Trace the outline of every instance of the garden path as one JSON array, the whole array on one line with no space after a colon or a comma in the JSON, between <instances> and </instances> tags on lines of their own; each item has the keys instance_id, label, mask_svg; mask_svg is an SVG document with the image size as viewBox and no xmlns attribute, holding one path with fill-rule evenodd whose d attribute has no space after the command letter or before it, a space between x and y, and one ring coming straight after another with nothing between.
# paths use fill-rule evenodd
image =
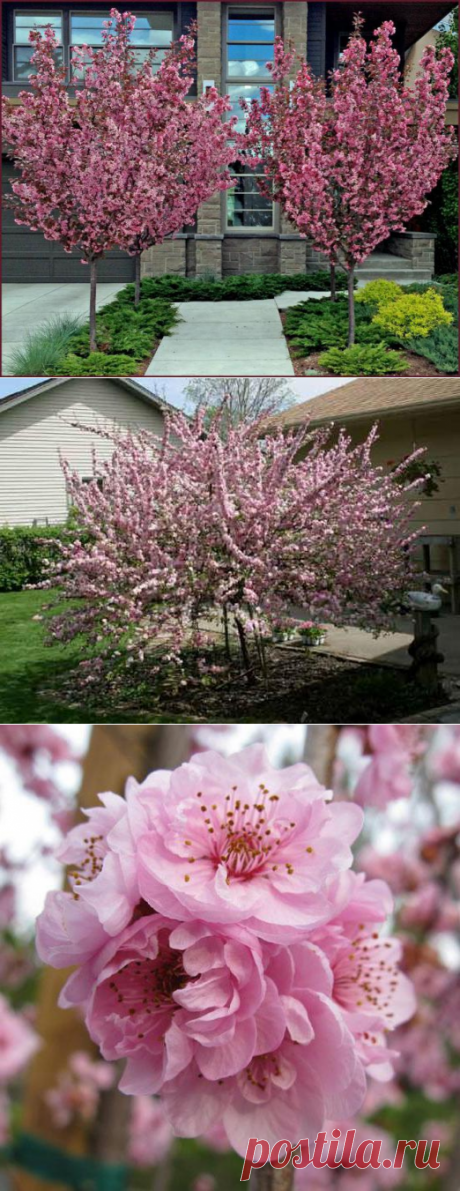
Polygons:
<instances>
[{"instance_id":1,"label":"garden path","mask_svg":"<svg viewBox=\"0 0 460 1191\"><path fill-rule=\"evenodd\" d=\"M181 320L173 329L172 334L163 338L147 370L146 375L164 376L169 375L201 376L206 375L237 376L294 375L294 370L282 329L281 321L275 299L249 301L193 302L178 303L178 312ZM298 294L297 301L306 295Z\"/></svg>"}]
</instances>

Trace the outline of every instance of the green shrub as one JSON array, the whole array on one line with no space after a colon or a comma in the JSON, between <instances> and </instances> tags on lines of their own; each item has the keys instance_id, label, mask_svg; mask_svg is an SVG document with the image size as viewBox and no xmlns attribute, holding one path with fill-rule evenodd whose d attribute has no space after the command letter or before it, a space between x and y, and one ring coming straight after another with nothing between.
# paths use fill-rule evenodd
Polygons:
<instances>
[{"instance_id":1,"label":"green shrub","mask_svg":"<svg viewBox=\"0 0 460 1191\"><path fill-rule=\"evenodd\" d=\"M170 275L154 278L144 278L141 283L141 296L150 298L163 297L173 301L209 301L266 299L275 297L286 290L305 290L330 291L330 275L328 271L318 271L313 273L288 275L280 274L262 274L240 275L217 280L203 278L193 279ZM135 286L129 284L117 297L116 301L124 303L132 301ZM339 271L336 276L336 287L346 289L347 283L346 274Z\"/></svg>"},{"instance_id":2,"label":"green shrub","mask_svg":"<svg viewBox=\"0 0 460 1191\"><path fill-rule=\"evenodd\" d=\"M285 332L290 341L296 355L305 355L322 348L336 347L345 348L348 340L348 308L347 299L339 297L334 303L330 298L316 299L309 299L288 309L285 321ZM382 341L382 333L372 326L370 309L362 305L356 310L356 343L377 344Z\"/></svg>"},{"instance_id":3,"label":"green shrub","mask_svg":"<svg viewBox=\"0 0 460 1191\"><path fill-rule=\"evenodd\" d=\"M53 540L60 539L66 534L66 526L24 527L0 527L0 592L20 591L25 585L38 583L46 577L45 559L59 558L59 547L53 545ZM52 539L45 543L44 539Z\"/></svg>"},{"instance_id":4,"label":"green shrub","mask_svg":"<svg viewBox=\"0 0 460 1191\"><path fill-rule=\"evenodd\" d=\"M133 356L118 354L109 354L102 352L94 352L85 357L78 356L70 353L63 359L52 375L59 376L118 376L122 375L131 376L134 360Z\"/></svg>"},{"instance_id":5,"label":"green shrub","mask_svg":"<svg viewBox=\"0 0 460 1191\"><path fill-rule=\"evenodd\" d=\"M414 338L408 342L407 347L411 350L429 360L441 372L450 374L458 372L458 329L452 325L438 327L427 337Z\"/></svg>"},{"instance_id":6,"label":"green shrub","mask_svg":"<svg viewBox=\"0 0 460 1191\"><path fill-rule=\"evenodd\" d=\"M441 295L431 287L423 294L413 293L403 293L395 299L386 303L381 303L372 321L378 327L386 334L403 341L428 335L437 327L451 324L454 316L445 309Z\"/></svg>"},{"instance_id":7,"label":"green shrub","mask_svg":"<svg viewBox=\"0 0 460 1191\"><path fill-rule=\"evenodd\" d=\"M360 304L375 306L379 309L381 305L397 298L403 293L401 286L394 282L380 278L368 283L356 293L355 301Z\"/></svg>"},{"instance_id":8,"label":"green shrub","mask_svg":"<svg viewBox=\"0 0 460 1191\"><path fill-rule=\"evenodd\" d=\"M119 304L116 300L103 308L96 317L96 337L99 349L110 354L127 354L139 361L152 353L154 343L168 333L178 320L178 315L171 302L161 298L145 299L135 308L125 303ZM85 357L89 355L89 327L85 326L68 344L68 351L78 356Z\"/></svg>"},{"instance_id":9,"label":"green shrub","mask_svg":"<svg viewBox=\"0 0 460 1191\"><path fill-rule=\"evenodd\" d=\"M54 369L67 351L71 340L79 330L82 321L74 316L62 315L49 320L41 324L35 331L27 333L23 346L12 349L8 359L8 373L13 376L32 376L55 375Z\"/></svg>"},{"instance_id":10,"label":"green shrub","mask_svg":"<svg viewBox=\"0 0 460 1191\"><path fill-rule=\"evenodd\" d=\"M118 332L112 339L112 344L116 352L122 354L126 354L140 361L145 357L152 355L153 341L151 333L148 330L143 332L133 328L128 327L125 331Z\"/></svg>"},{"instance_id":11,"label":"green shrub","mask_svg":"<svg viewBox=\"0 0 460 1191\"><path fill-rule=\"evenodd\" d=\"M334 347L319 357L319 365L337 375L345 376L370 375L384 375L390 373L400 373L407 370L407 364L398 352L387 349L384 343L376 345L361 346L357 344L343 350Z\"/></svg>"}]
</instances>

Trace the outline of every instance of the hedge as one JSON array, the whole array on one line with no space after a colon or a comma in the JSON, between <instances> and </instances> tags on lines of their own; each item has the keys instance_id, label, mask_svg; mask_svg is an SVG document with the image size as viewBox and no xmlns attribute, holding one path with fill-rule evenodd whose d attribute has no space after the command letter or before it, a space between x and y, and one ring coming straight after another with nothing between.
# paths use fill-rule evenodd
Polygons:
<instances>
[{"instance_id":1,"label":"hedge","mask_svg":"<svg viewBox=\"0 0 460 1191\"><path fill-rule=\"evenodd\" d=\"M330 288L330 273L326 270L321 270L308 274L244 274L227 277L221 280L212 278L187 278L177 275L167 275L145 278L141 282L141 298L162 299L172 301L238 301L273 298L287 290L313 290L329 292ZM116 303L131 303L134 295L134 284L129 284L117 294ZM337 289L347 289L347 276L343 271L337 271L336 278Z\"/></svg>"},{"instance_id":2,"label":"hedge","mask_svg":"<svg viewBox=\"0 0 460 1191\"><path fill-rule=\"evenodd\" d=\"M57 558L59 554L59 549L43 539L61 539L66 531L66 526L4 527L0 527L0 591L4 592L19 591L27 585L38 583L46 577L46 559Z\"/></svg>"}]
</instances>

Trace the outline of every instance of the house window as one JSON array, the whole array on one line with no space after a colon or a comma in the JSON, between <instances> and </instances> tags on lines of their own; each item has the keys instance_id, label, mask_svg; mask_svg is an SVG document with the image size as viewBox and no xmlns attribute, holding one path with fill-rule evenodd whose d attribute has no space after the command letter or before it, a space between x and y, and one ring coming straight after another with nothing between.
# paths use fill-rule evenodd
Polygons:
<instances>
[{"instance_id":1,"label":"house window","mask_svg":"<svg viewBox=\"0 0 460 1191\"><path fill-rule=\"evenodd\" d=\"M273 62L276 27L275 7L250 9L251 8L229 6L226 13L225 38L225 88L232 105L231 115L238 117L237 131L244 131L245 117L239 102L241 98L248 102L259 97L261 84L271 89L268 63ZM226 194L227 217L227 227L233 229L272 229L274 220L272 202L261 195L257 185L257 173L246 168L235 164L234 171L238 178L235 188Z\"/></svg>"},{"instance_id":2,"label":"house window","mask_svg":"<svg viewBox=\"0 0 460 1191\"><path fill-rule=\"evenodd\" d=\"M151 50L156 50L154 71L158 69L166 51L172 43L174 34L174 18L172 11L134 12L136 23L129 39L135 52L136 60L139 65L143 63ZM103 45L103 27L109 16L108 10L73 11L70 16L70 58L74 48L87 45L95 50Z\"/></svg>"},{"instance_id":3,"label":"house window","mask_svg":"<svg viewBox=\"0 0 460 1191\"><path fill-rule=\"evenodd\" d=\"M269 230L273 230L273 202L267 197L263 196L257 183L257 171L253 171L237 163L231 171L238 178L235 187L227 193L227 226L233 229L246 228L251 229L255 228Z\"/></svg>"},{"instance_id":4,"label":"house window","mask_svg":"<svg viewBox=\"0 0 460 1191\"><path fill-rule=\"evenodd\" d=\"M56 61L70 63L73 49L85 44L95 49L102 47L102 35L104 23L110 18L110 8L104 9L72 11L64 17L61 11L41 9L22 9L14 12L12 62L12 80L19 83L26 83L35 69L31 59L34 50L29 41L29 33L34 29L42 30L48 25L52 26L59 47L56 51ZM174 14L172 10L134 12L136 24L131 36L131 41L139 66L144 61L151 49L156 51L154 70L158 69L161 61L174 39Z\"/></svg>"},{"instance_id":5,"label":"house window","mask_svg":"<svg viewBox=\"0 0 460 1191\"><path fill-rule=\"evenodd\" d=\"M104 482L103 477L96 477L93 475L91 476L82 476L80 481L84 484L88 484L95 483L100 491L103 491Z\"/></svg>"},{"instance_id":6,"label":"house window","mask_svg":"<svg viewBox=\"0 0 460 1191\"><path fill-rule=\"evenodd\" d=\"M342 60L344 51L346 48L350 39L350 31L346 32L339 32L337 36L337 48L336 53L335 66L341 65Z\"/></svg>"},{"instance_id":7,"label":"house window","mask_svg":"<svg viewBox=\"0 0 460 1191\"><path fill-rule=\"evenodd\" d=\"M61 64L63 55L62 18L62 11L40 10L19 10L14 13L13 52L13 80L19 82L26 82L34 68L31 59L34 49L29 40L29 33L34 30L43 30L46 26L51 25L59 46L55 55L57 63Z\"/></svg>"}]
</instances>

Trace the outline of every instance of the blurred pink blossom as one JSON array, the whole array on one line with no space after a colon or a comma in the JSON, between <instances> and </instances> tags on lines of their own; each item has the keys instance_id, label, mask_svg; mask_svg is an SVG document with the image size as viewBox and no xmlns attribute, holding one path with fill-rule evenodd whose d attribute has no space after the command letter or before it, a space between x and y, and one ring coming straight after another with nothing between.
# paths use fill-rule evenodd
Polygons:
<instances>
[{"instance_id":1,"label":"blurred pink blossom","mask_svg":"<svg viewBox=\"0 0 460 1191\"><path fill-rule=\"evenodd\" d=\"M40 1045L40 1040L37 1034L26 1021L21 1013L13 1011L4 997L0 995L0 1084L4 1084L17 1075L27 1064Z\"/></svg>"},{"instance_id":2,"label":"blurred pink blossom","mask_svg":"<svg viewBox=\"0 0 460 1191\"><path fill-rule=\"evenodd\" d=\"M154 1166L163 1161L170 1148L174 1136L173 1131L160 1101L154 1097L143 1095L133 1098L132 1109L129 1128L128 1156L131 1164L142 1167Z\"/></svg>"}]
</instances>

